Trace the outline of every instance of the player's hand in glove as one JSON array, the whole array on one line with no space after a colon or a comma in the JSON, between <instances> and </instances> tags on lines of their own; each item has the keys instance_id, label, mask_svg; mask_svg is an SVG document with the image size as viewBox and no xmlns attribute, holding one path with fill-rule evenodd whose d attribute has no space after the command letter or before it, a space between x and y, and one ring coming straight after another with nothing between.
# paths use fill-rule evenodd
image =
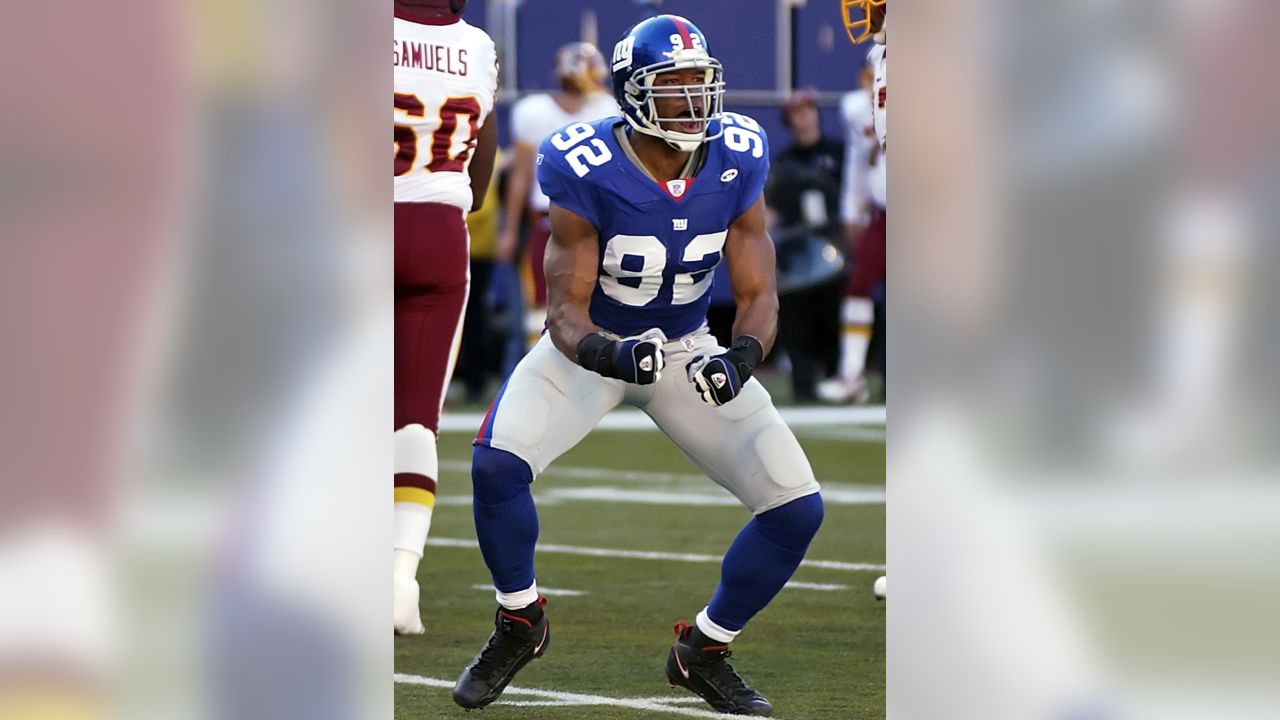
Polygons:
<instances>
[{"instance_id":1,"label":"player's hand in glove","mask_svg":"<svg viewBox=\"0 0 1280 720\"><path fill-rule=\"evenodd\" d=\"M745 384L750 378L754 369L764 358L763 346L755 337L743 336L735 340L728 352L713 356L699 356L688 363L686 367L690 382L694 383L704 401L715 406L722 406L737 397Z\"/></svg>"},{"instance_id":2,"label":"player's hand in glove","mask_svg":"<svg viewBox=\"0 0 1280 720\"><path fill-rule=\"evenodd\" d=\"M603 376L641 385L654 384L660 377L660 372L665 364L662 346L667 341L661 330L655 328L638 335L614 341L598 333L587 334L580 342L577 349L577 357L580 365Z\"/></svg>"}]
</instances>

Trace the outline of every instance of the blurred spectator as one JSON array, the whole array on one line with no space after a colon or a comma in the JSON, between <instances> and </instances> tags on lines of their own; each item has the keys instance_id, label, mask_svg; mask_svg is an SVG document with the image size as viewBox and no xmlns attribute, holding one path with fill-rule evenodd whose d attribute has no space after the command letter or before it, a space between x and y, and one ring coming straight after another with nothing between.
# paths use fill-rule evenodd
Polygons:
<instances>
[{"instance_id":1,"label":"blurred spectator","mask_svg":"<svg viewBox=\"0 0 1280 720\"><path fill-rule=\"evenodd\" d=\"M520 333L518 308L518 289L516 306L506 300L500 286L509 276L514 282L514 274L498 270L499 265L510 265L497 261L501 190L497 181L501 166L509 158L500 151L494 172L495 181L490 183L483 206L467 216L467 224L470 237L470 259L471 289L467 304L460 350L455 376L465 389L465 398L468 403L484 403L487 398L487 386L490 380L502 378L505 341L513 333Z\"/></svg>"},{"instance_id":2,"label":"blurred spectator","mask_svg":"<svg viewBox=\"0 0 1280 720\"><path fill-rule=\"evenodd\" d=\"M603 84L609 75L604 59L594 45L582 41L563 45L556 53L554 70L561 90L524 97L513 106L511 114L511 130L514 141L514 153L506 195L505 221L497 248L497 259L501 262L510 261L517 253L518 242L527 207L530 228L524 242L525 276L531 279L530 308L524 321L530 344L539 336L545 323L546 290L542 259L550 233L548 217L549 200L537 184L535 173L536 148L546 136L569 124L590 121L618 114L617 105Z\"/></svg>"},{"instance_id":3,"label":"blurred spectator","mask_svg":"<svg viewBox=\"0 0 1280 720\"><path fill-rule=\"evenodd\" d=\"M859 88L847 94L841 102L842 119L846 132L846 150L841 211L850 264L840 315L842 323L839 366L836 375L818 385L818 396L827 403L865 402L871 398L865 374L869 354L876 359L873 365L883 374L883 286L886 270L885 250L887 189L885 153L876 134L872 98L873 76L869 66L861 74ZM878 308L874 297L882 298Z\"/></svg>"},{"instance_id":4,"label":"blurred spectator","mask_svg":"<svg viewBox=\"0 0 1280 720\"><path fill-rule=\"evenodd\" d=\"M796 402L816 401L816 384L836 363L837 354L841 259L833 240L840 235L839 206L845 151L843 142L823 136L815 92L801 89L791 96L782 109L783 121L792 133L792 142L775 157L765 198L777 216L778 227L773 236L778 247L779 339L790 361L792 385Z\"/></svg>"}]
</instances>

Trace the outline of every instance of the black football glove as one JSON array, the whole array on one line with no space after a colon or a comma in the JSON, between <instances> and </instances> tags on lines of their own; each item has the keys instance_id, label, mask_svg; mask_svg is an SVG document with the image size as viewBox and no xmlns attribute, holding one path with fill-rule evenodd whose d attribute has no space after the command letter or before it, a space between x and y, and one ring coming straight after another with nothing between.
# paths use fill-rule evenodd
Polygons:
<instances>
[{"instance_id":1,"label":"black football glove","mask_svg":"<svg viewBox=\"0 0 1280 720\"><path fill-rule=\"evenodd\" d=\"M694 383L704 401L715 406L722 406L737 397L746 383L750 378L755 367L763 360L764 354L763 346L755 337L743 336L735 340L728 352L713 356L699 356L688 363L686 367L689 380Z\"/></svg>"},{"instance_id":2,"label":"black football glove","mask_svg":"<svg viewBox=\"0 0 1280 720\"><path fill-rule=\"evenodd\" d=\"M613 340L597 333L589 334L580 341L577 350L577 357L580 365L603 376L622 380L629 383L647 385L657 382L665 362L662 346L667 340L659 329L652 329L639 336Z\"/></svg>"}]
</instances>

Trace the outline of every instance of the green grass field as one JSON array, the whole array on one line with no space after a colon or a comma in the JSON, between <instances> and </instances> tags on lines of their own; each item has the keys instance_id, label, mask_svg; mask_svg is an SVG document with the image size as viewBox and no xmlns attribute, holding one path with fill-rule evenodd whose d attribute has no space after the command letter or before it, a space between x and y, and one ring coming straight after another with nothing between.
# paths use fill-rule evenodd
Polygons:
<instances>
[{"instance_id":1,"label":"green grass field","mask_svg":"<svg viewBox=\"0 0 1280 720\"><path fill-rule=\"evenodd\" d=\"M575 547L720 557L749 515L742 507L723 503L729 496L698 472L660 432L598 430L558 461L534 485L541 525L538 583L548 593L552 638L547 655L525 667L501 699L483 712L486 720L519 719L716 717L699 698L666 684L663 667L676 619L690 619L705 605L718 580L719 562L573 555ZM870 590L879 569L801 567L792 581L826 588L787 587L750 625L734 645L734 665L747 681L768 697L782 720L884 718L884 611ZM449 697L449 687L491 631L495 605L486 568L474 541L469 482L470 433L442 433L440 500L420 576L425 636L396 638L396 717L406 720L466 717ZM829 491L824 525L809 552L808 559L877 565L884 563L883 428L826 428L797 431L818 477Z\"/></svg>"}]
</instances>

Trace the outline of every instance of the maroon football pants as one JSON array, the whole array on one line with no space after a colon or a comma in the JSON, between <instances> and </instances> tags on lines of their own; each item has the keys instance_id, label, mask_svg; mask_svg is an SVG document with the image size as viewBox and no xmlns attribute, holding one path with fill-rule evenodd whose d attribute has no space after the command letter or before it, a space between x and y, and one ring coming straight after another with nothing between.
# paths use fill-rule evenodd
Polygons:
<instances>
[{"instance_id":1,"label":"maroon football pants","mask_svg":"<svg viewBox=\"0 0 1280 720\"><path fill-rule=\"evenodd\" d=\"M443 401L456 356L467 298L469 278L468 238L463 212L457 207L435 203L395 203L395 323L394 352L395 430L416 422L437 433Z\"/></svg>"},{"instance_id":2,"label":"maroon football pants","mask_svg":"<svg viewBox=\"0 0 1280 720\"><path fill-rule=\"evenodd\" d=\"M886 275L886 241L887 217L885 209L876 209L872 213L869 223L853 241L850 248L850 261L851 267L845 290L846 296L869 298Z\"/></svg>"},{"instance_id":3,"label":"maroon football pants","mask_svg":"<svg viewBox=\"0 0 1280 720\"><path fill-rule=\"evenodd\" d=\"M538 212L534 214L532 225L526 237L526 254L533 284L531 301L534 307L544 308L547 304L547 288L544 267L544 258L551 233L548 213Z\"/></svg>"}]
</instances>

